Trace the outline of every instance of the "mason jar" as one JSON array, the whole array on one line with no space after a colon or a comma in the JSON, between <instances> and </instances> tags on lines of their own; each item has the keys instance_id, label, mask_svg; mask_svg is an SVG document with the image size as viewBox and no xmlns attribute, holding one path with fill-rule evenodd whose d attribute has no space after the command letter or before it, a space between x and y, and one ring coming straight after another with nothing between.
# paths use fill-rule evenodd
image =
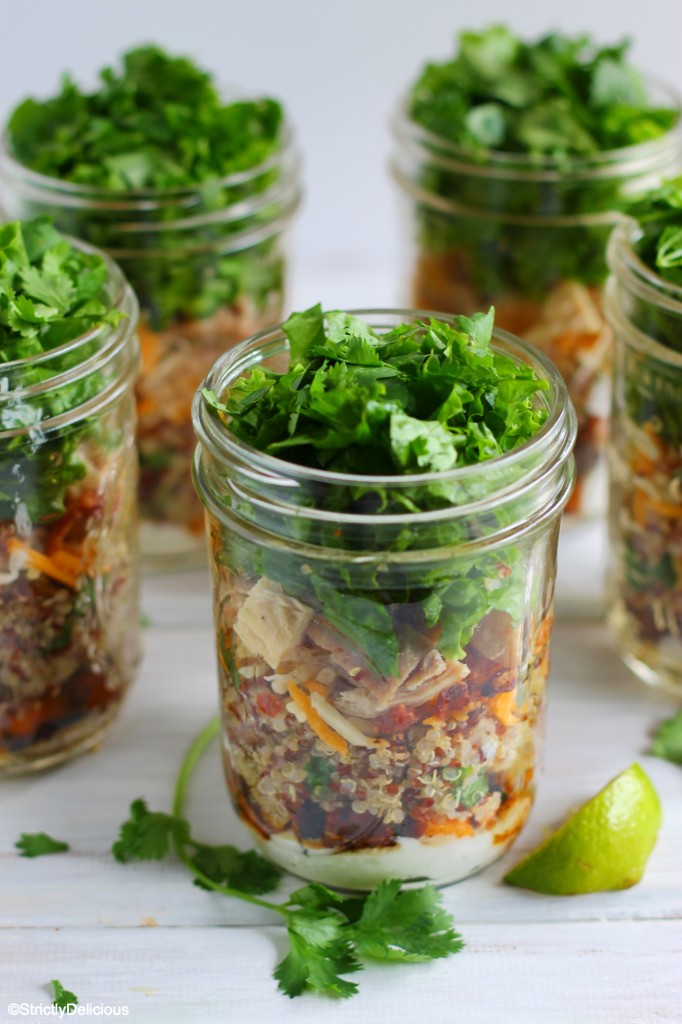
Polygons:
<instances>
[{"instance_id":1,"label":"mason jar","mask_svg":"<svg viewBox=\"0 0 682 1024\"><path fill-rule=\"evenodd\" d=\"M547 672L559 517L574 483L575 418L561 376L542 354L500 330L493 339L494 350L529 364L548 385L538 399L548 411L545 423L531 440L501 457L441 473L377 477L341 474L292 464L253 449L231 434L201 391L194 400L194 422L199 441L194 464L195 485L205 507L213 585L225 772L233 803L260 850L274 862L300 876L335 886L366 890L384 878L428 879L438 884L459 880L499 858L522 829L533 800ZM255 335L223 356L206 377L205 388L219 395L255 367L286 368L288 341L277 327ZM399 310L357 312L378 333L431 314ZM442 508L423 511L427 496L436 485Z\"/></svg>"},{"instance_id":2,"label":"mason jar","mask_svg":"<svg viewBox=\"0 0 682 1024\"><path fill-rule=\"evenodd\" d=\"M136 299L119 268L105 256L108 272L106 290L111 308L125 314L116 326L102 326L41 354L0 365L0 777L50 767L98 744L116 718L139 661L137 517L134 385L139 366Z\"/></svg>"},{"instance_id":3,"label":"mason jar","mask_svg":"<svg viewBox=\"0 0 682 1024\"><path fill-rule=\"evenodd\" d=\"M191 403L194 392L214 361L233 343L281 319L284 295L287 228L300 200L299 160L290 128L284 125L279 151L256 167L187 188L118 192L46 177L23 166L13 158L7 134L0 144L0 198L9 216L19 219L48 213L59 228L103 248L120 264L137 295L141 311L139 330L143 363L137 387L138 437L140 476L141 547L145 565L161 569L188 566L204 561L203 515L192 486L191 463L195 440L191 422Z\"/></svg>"},{"instance_id":4,"label":"mason jar","mask_svg":"<svg viewBox=\"0 0 682 1024\"><path fill-rule=\"evenodd\" d=\"M608 238L625 195L650 187L678 167L680 147L677 127L652 141L617 150L556 160L496 151L477 158L413 121L404 102L393 120L394 150L392 170L401 198L404 245L404 293L415 306L465 314L494 305L496 323L540 348L557 366L565 380L578 417L578 434L576 444L577 484L567 507L568 520L603 514L606 502L604 459L608 410L608 367L611 337L603 312L602 292L607 273L605 253ZM661 105L679 107L678 99L661 90Z\"/></svg>"},{"instance_id":5,"label":"mason jar","mask_svg":"<svg viewBox=\"0 0 682 1024\"><path fill-rule=\"evenodd\" d=\"M609 446L610 486L608 602L610 625L622 657L643 681L682 694L682 288L663 279L640 260L635 247L642 232L633 221L617 227L609 243L608 255L611 274L606 291L606 312L614 334L612 425Z\"/></svg>"}]
</instances>

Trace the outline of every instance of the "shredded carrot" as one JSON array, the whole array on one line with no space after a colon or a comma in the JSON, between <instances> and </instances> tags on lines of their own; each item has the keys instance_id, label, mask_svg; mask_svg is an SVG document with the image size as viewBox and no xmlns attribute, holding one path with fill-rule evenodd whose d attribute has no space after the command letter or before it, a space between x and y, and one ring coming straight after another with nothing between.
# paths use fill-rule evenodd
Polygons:
<instances>
[{"instance_id":1,"label":"shredded carrot","mask_svg":"<svg viewBox=\"0 0 682 1024\"><path fill-rule=\"evenodd\" d=\"M515 712L516 702L516 689L514 689L497 694L489 700L489 708L498 720L505 726L513 726L519 719Z\"/></svg>"},{"instance_id":2,"label":"shredded carrot","mask_svg":"<svg viewBox=\"0 0 682 1024\"><path fill-rule=\"evenodd\" d=\"M30 547L17 538L11 538L8 543L9 551L21 551L25 553L27 563L38 571L55 579L74 589L78 586L79 574L70 569L60 565L54 556L50 557Z\"/></svg>"},{"instance_id":3,"label":"shredded carrot","mask_svg":"<svg viewBox=\"0 0 682 1024\"><path fill-rule=\"evenodd\" d=\"M442 719L439 717L434 715L423 719L422 724L434 727L438 727L442 725Z\"/></svg>"},{"instance_id":4,"label":"shredded carrot","mask_svg":"<svg viewBox=\"0 0 682 1024\"><path fill-rule=\"evenodd\" d=\"M473 835L473 830L472 826L467 820L447 819L432 819L426 823L424 835L429 836L445 835L462 836Z\"/></svg>"},{"instance_id":5,"label":"shredded carrot","mask_svg":"<svg viewBox=\"0 0 682 1024\"><path fill-rule=\"evenodd\" d=\"M310 679L306 681L305 686L309 691L318 693L321 696L325 698L327 697L327 691L325 687L315 679Z\"/></svg>"},{"instance_id":6,"label":"shredded carrot","mask_svg":"<svg viewBox=\"0 0 682 1024\"><path fill-rule=\"evenodd\" d=\"M50 553L50 557L55 564L67 571L72 573L76 576L81 574L83 570L84 562L83 558L64 548L62 548Z\"/></svg>"},{"instance_id":7,"label":"shredded carrot","mask_svg":"<svg viewBox=\"0 0 682 1024\"><path fill-rule=\"evenodd\" d=\"M327 725L312 705L310 698L306 693L292 682L288 682L288 687L291 698L296 705L304 714L310 727L324 742L341 755L348 754L349 745L347 741Z\"/></svg>"}]
</instances>

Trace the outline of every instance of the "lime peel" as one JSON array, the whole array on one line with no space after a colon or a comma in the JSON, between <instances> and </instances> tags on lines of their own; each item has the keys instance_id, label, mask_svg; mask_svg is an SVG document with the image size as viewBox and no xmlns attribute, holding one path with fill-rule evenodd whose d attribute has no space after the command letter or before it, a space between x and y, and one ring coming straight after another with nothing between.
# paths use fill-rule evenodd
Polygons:
<instances>
[{"instance_id":1,"label":"lime peel","mask_svg":"<svg viewBox=\"0 0 682 1024\"><path fill-rule=\"evenodd\" d=\"M508 884L552 895L572 895L629 888L639 882L654 846L662 820L662 811L658 796L649 778L638 763L633 763L567 819L564 824L506 874L503 879Z\"/></svg>"}]
</instances>

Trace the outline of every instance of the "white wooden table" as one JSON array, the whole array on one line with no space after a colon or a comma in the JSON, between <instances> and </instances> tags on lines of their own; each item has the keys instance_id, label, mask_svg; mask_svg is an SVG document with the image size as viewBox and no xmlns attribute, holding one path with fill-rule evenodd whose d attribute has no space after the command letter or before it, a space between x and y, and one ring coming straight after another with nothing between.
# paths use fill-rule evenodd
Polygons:
<instances>
[{"instance_id":1,"label":"white wooden table","mask_svg":"<svg viewBox=\"0 0 682 1024\"><path fill-rule=\"evenodd\" d=\"M143 668L117 727L99 751L44 775L0 784L0 1021L9 1020L9 1003L48 1004L44 983L57 977L85 1003L128 1007L130 1021L177 1022L269 1022L408 1021L418 1024L613 1024L682 1022L682 769L645 755L652 727L674 710L674 703L637 683L612 652L604 629L598 624L566 622L555 630L544 773L532 818L514 850L490 869L445 891L444 899L467 943L460 955L428 965L372 966L357 976L361 993L347 1004L308 996L290 1002L278 993L270 973L286 947L282 929L263 911L198 890L174 863L118 865L108 851L132 799L142 794L154 809L169 809L174 775L187 743L215 711L217 692L207 579L197 573L152 579L145 584L144 609L150 619ZM576 805L637 758L647 768L662 798L666 820L643 882L629 891L568 898L539 896L500 884L506 868ZM188 812L198 835L210 842L249 842L229 806L215 745L201 767L190 794ZM70 842L71 852L33 860L20 857L12 847L21 832L44 831Z\"/></svg>"}]
</instances>

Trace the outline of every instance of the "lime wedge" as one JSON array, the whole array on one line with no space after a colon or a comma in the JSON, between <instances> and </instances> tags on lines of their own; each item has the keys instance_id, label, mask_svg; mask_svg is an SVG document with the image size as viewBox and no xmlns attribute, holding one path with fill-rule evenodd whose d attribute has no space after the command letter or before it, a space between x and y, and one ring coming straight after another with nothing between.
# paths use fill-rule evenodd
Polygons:
<instances>
[{"instance_id":1,"label":"lime wedge","mask_svg":"<svg viewBox=\"0 0 682 1024\"><path fill-rule=\"evenodd\" d=\"M504 880L509 884L548 894L569 895L628 888L640 881L649 857L653 849L662 820L662 813L659 798L649 778L638 764L634 763L616 777L576 812L556 831L505 875Z\"/></svg>"}]
</instances>

